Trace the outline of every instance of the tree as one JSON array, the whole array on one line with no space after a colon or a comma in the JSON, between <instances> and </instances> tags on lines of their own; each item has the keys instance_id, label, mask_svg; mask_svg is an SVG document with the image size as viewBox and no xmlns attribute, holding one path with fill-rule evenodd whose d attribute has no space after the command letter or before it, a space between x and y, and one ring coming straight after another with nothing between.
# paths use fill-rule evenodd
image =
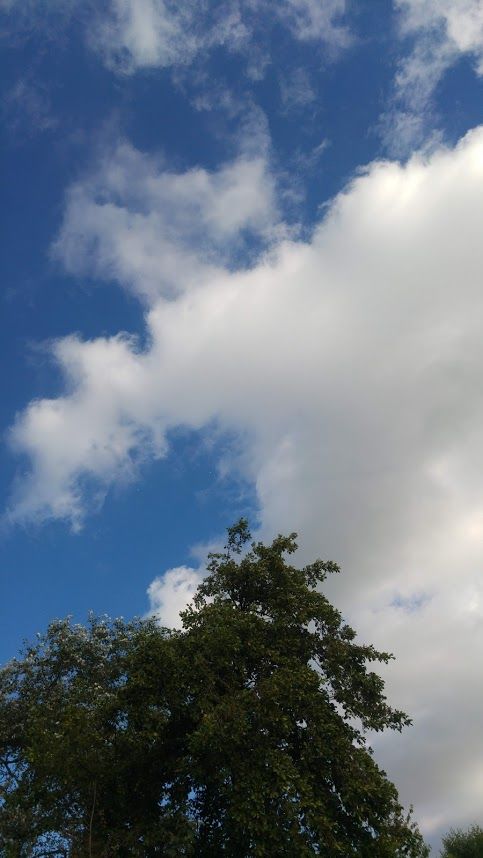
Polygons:
<instances>
[{"instance_id":1,"label":"tree","mask_svg":"<svg viewBox=\"0 0 483 858\"><path fill-rule=\"evenodd\" d=\"M355 633L318 589L328 574L339 570L335 564L318 560L300 570L288 564L285 556L296 551L295 535L275 539L270 546L253 542L244 519L229 530L225 552L210 555L207 576L184 615L182 631L163 630L152 620L130 622L92 619L87 629L64 621L52 623L44 637L0 671L0 854L6 858L30 856L234 856L340 856L344 858L420 858L429 854L414 823L399 804L396 788L376 764L364 738L368 730L402 729L410 719L387 704L381 678L369 668L372 662L387 662L392 656L356 642Z\"/></svg>"},{"instance_id":2,"label":"tree","mask_svg":"<svg viewBox=\"0 0 483 858\"><path fill-rule=\"evenodd\" d=\"M483 830L480 826L474 825L465 831L461 829L452 829L443 839L443 848L441 852L442 858L480 858L483 854Z\"/></svg>"},{"instance_id":3,"label":"tree","mask_svg":"<svg viewBox=\"0 0 483 858\"><path fill-rule=\"evenodd\" d=\"M0 855L6 858L35 855L76 856L184 854L178 848L188 827L184 816L158 812L164 789L172 777L173 762L168 755L177 745L170 733L169 705L175 700L176 667L168 661L173 654L166 633L153 622L110 622L92 618L88 628L71 625L68 620L52 623L44 637L25 650L22 660L11 662L0 674ZM176 839L171 852L157 844L169 844L171 837ZM155 697L147 696L150 686Z\"/></svg>"}]
</instances>

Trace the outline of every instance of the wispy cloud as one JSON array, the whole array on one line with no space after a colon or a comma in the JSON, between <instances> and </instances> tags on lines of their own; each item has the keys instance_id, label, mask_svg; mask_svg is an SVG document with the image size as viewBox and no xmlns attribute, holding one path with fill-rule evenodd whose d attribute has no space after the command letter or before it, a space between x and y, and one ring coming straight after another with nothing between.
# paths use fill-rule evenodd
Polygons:
<instances>
[{"instance_id":1,"label":"wispy cloud","mask_svg":"<svg viewBox=\"0 0 483 858\"><path fill-rule=\"evenodd\" d=\"M282 19L286 21L297 38L308 41L322 41L334 48L341 48L346 47L351 43L352 39L348 26L344 22L344 16L346 12L346 0L282 0L275 8ZM259 6L263 7L263 0L259 0Z\"/></svg>"},{"instance_id":2,"label":"wispy cloud","mask_svg":"<svg viewBox=\"0 0 483 858\"><path fill-rule=\"evenodd\" d=\"M392 107L384 116L381 123L381 131L386 144L392 154L405 156L415 148L425 144L430 146L438 141L437 125L438 121L434 108L433 97L439 83L448 69L464 56L471 58L477 75L483 74L483 7L480 0L394 0L395 9L398 13L399 34L402 39L413 43L409 53L400 59L396 73Z\"/></svg>"},{"instance_id":3,"label":"wispy cloud","mask_svg":"<svg viewBox=\"0 0 483 858\"><path fill-rule=\"evenodd\" d=\"M110 0L104 10L90 0L85 3L78 0L0 0L0 9L10 26L31 34L38 24L53 35L74 19L77 25L83 27L86 43L102 56L105 63L116 72L130 74L140 69L172 67L191 63L196 58L220 46L231 52L247 52L252 64L254 59L252 43L256 36L258 42L269 31L271 22L278 19L296 39L318 43L336 52L350 44L351 39L344 17L347 0L251 0L245 3L240 0L224 0L218 3L188 0ZM265 41L262 53L269 53L269 41ZM261 55L256 65L262 68Z\"/></svg>"},{"instance_id":4,"label":"wispy cloud","mask_svg":"<svg viewBox=\"0 0 483 858\"><path fill-rule=\"evenodd\" d=\"M41 133L55 130L58 126L58 120L53 113L48 93L39 85L27 78L22 78L4 95L1 106L5 125L17 139L25 135L29 137L36 133Z\"/></svg>"},{"instance_id":5,"label":"wispy cloud","mask_svg":"<svg viewBox=\"0 0 483 858\"><path fill-rule=\"evenodd\" d=\"M317 97L316 92L313 87L308 72L303 68L294 69L289 75L281 75L279 83L280 89L280 94L283 107L286 112L308 108L307 106L313 104Z\"/></svg>"},{"instance_id":6,"label":"wispy cloud","mask_svg":"<svg viewBox=\"0 0 483 858\"><path fill-rule=\"evenodd\" d=\"M224 45L230 50L237 50L246 42L248 35L239 4L233 0L226 0L219 4L195 3L191 0L182 0L176 4L162 0L114 0L96 33L90 37L91 43L103 56L108 64L114 69L129 72L148 67L164 67L191 62L196 55L217 46Z\"/></svg>"},{"instance_id":7,"label":"wispy cloud","mask_svg":"<svg viewBox=\"0 0 483 858\"><path fill-rule=\"evenodd\" d=\"M460 54L467 54L473 57L477 74L483 74L483 9L480 0L424 0L396 0L396 6L402 13L401 27L404 34L421 34L426 38L431 39L437 56L437 49L450 51L456 56Z\"/></svg>"}]
</instances>

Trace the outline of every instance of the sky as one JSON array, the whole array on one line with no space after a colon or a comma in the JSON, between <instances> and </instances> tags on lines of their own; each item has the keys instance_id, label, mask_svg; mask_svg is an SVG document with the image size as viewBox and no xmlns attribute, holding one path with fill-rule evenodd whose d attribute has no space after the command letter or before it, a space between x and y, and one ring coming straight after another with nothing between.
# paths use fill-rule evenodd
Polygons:
<instances>
[{"instance_id":1,"label":"sky","mask_svg":"<svg viewBox=\"0 0 483 858\"><path fill-rule=\"evenodd\" d=\"M483 338L483 3L478 0L0 0L0 275L1 375L0 662L10 658L55 616L85 621L89 612L129 617L153 613L172 626L203 575L205 552L222 544L225 528L244 515L259 539L297 530L300 564L319 556L339 562L343 573L327 583L327 593L364 640L396 655L384 672L390 702L410 713L414 725L401 734L370 737L375 753L436 851L447 828L483 822L482 663L483 653Z\"/></svg>"}]
</instances>

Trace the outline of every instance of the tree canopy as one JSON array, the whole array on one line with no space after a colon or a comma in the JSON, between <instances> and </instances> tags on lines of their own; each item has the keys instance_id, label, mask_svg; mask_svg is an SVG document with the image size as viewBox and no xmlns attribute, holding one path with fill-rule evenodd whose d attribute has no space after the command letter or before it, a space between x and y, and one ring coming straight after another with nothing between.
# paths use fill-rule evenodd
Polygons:
<instances>
[{"instance_id":1,"label":"tree canopy","mask_svg":"<svg viewBox=\"0 0 483 858\"><path fill-rule=\"evenodd\" d=\"M296 550L295 534L277 537L270 545L253 542L243 519L229 530L225 552L209 556L208 573L183 616L181 631L162 629L154 619L127 621L92 617L86 628L66 620L53 622L44 635L0 671L0 855L4 858L31 856L215 856L326 856L346 858L421 858L429 853L418 830L399 803L396 788L377 765L366 741L367 730L400 729L411 723L405 714L388 706L381 679L370 665L388 661L392 656L362 643L319 589L328 574L338 571L336 564L319 560L298 570L286 558Z\"/></svg>"},{"instance_id":2,"label":"tree canopy","mask_svg":"<svg viewBox=\"0 0 483 858\"><path fill-rule=\"evenodd\" d=\"M443 839L443 848L441 852L442 858L480 858L483 854L483 829L479 826L475 825L466 830L458 829L452 829Z\"/></svg>"}]
</instances>

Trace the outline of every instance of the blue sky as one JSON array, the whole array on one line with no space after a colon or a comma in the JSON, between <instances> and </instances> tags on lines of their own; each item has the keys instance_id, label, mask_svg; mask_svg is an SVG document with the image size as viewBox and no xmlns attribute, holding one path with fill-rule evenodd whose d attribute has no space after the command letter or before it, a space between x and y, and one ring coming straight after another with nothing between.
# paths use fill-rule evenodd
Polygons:
<instances>
[{"instance_id":1,"label":"blue sky","mask_svg":"<svg viewBox=\"0 0 483 858\"><path fill-rule=\"evenodd\" d=\"M480 0L257 0L196 3L155 0L0 0L2 203L0 210L2 363L0 659L7 659L53 617L71 614L82 622L89 611L128 616L152 610L171 623L203 574L203 554L241 514L263 538L296 528L301 538L300 560L318 555L340 561L344 575L330 584L331 595L363 637L397 655L387 674L388 693L415 721L403 737L374 738L376 752L434 845L448 826L478 822L483 792L480 730L483 695L479 674L483 642L481 447L483 140L483 7Z\"/></svg>"}]
</instances>

